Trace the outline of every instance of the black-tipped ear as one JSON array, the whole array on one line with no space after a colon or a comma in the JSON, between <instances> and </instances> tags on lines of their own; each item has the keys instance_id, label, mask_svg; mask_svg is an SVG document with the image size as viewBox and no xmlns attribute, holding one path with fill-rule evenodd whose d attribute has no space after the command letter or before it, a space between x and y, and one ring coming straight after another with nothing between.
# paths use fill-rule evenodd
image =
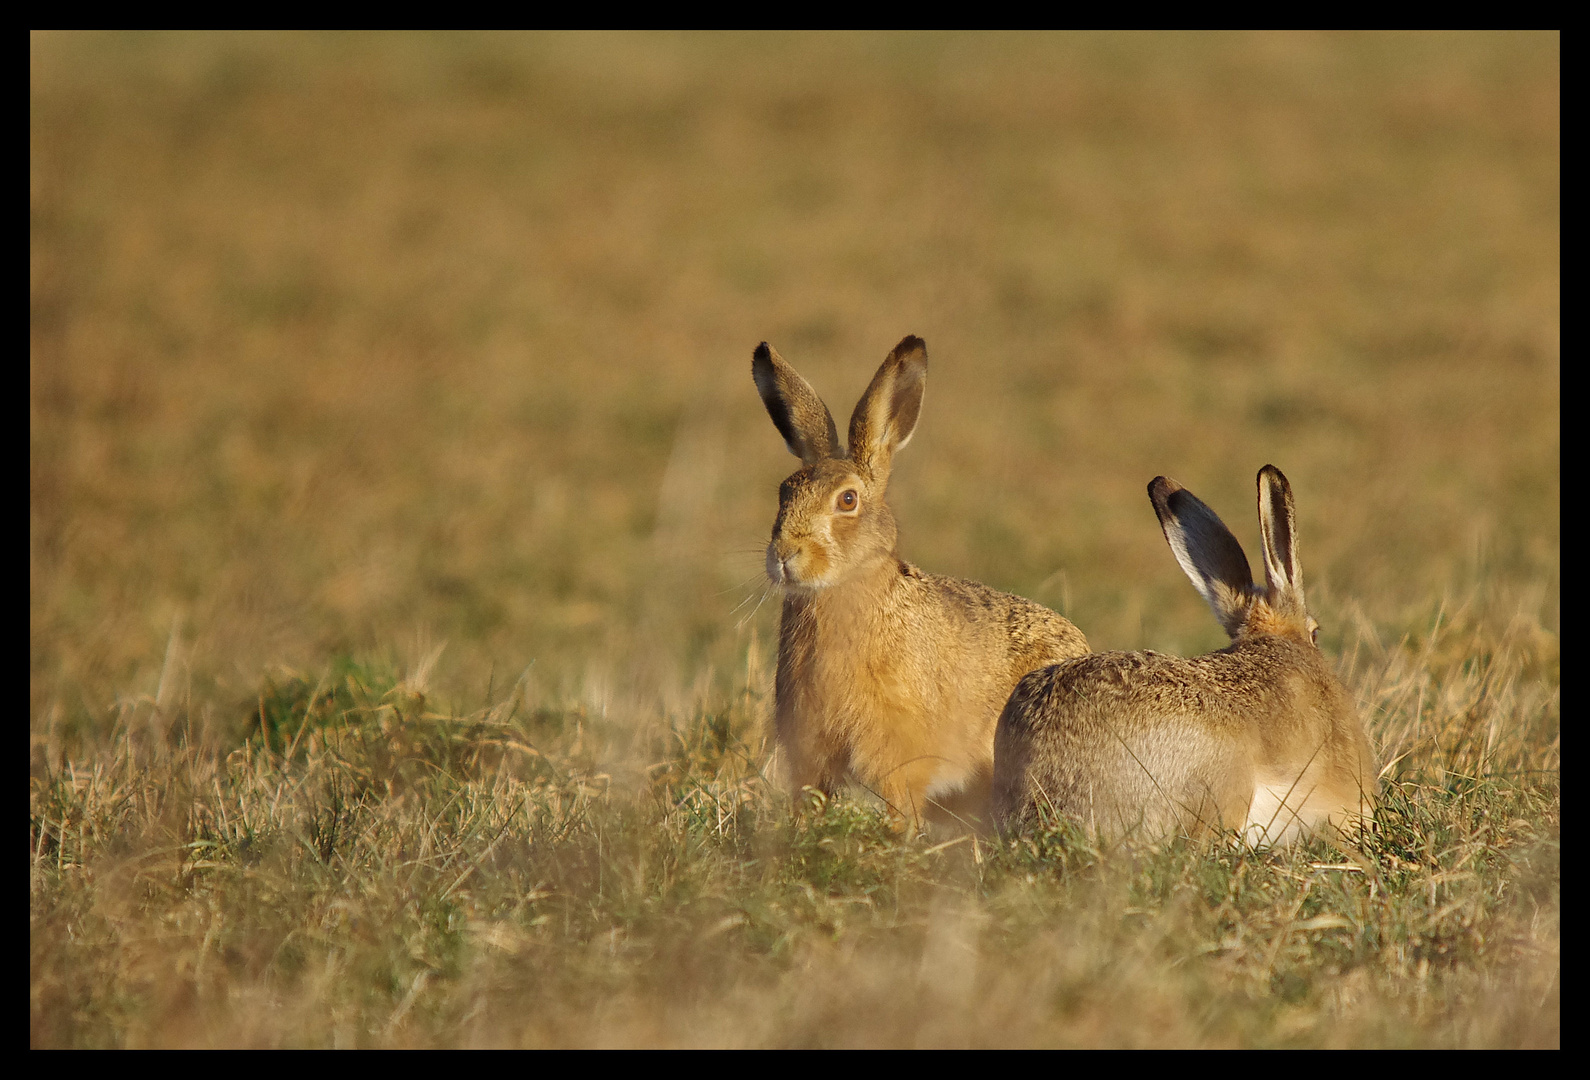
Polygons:
<instances>
[{"instance_id":1,"label":"black-tipped ear","mask_svg":"<svg viewBox=\"0 0 1590 1080\"><path fill-rule=\"evenodd\" d=\"M850 458L878 484L886 484L894 453L909 442L919 421L928 364L925 344L921 338L909 334L891 352L880 367L853 412L849 429Z\"/></svg>"},{"instance_id":2,"label":"black-tipped ear","mask_svg":"<svg viewBox=\"0 0 1590 1080\"><path fill-rule=\"evenodd\" d=\"M1266 465L1257 474L1258 506L1268 592L1272 604L1278 607L1294 607L1297 612L1306 612L1296 529L1295 505L1289 483L1282 472L1272 465Z\"/></svg>"},{"instance_id":3,"label":"black-tipped ear","mask_svg":"<svg viewBox=\"0 0 1590 1080\"><path fill-rule=\"evenodd\" d=\"M1211 608L1229 636L1235 638L1244 625L1253 599L1253 583L1250 567L1240 544L1214 512L1191 493L1169 478L1160 475L1148 485L1148 493L1165 536L1178 563Z\"/></svg>"},{"instance_id":4,"label":"black-tipped ear","mask_svg":"<svg viewBox=\"0 0 1590 1080\"><path fill-rule=\"evenodd\" d=\"M753 380L768 412L790 451L806 465L838 455L840 449L837 428L827 407L811 387L767 342L762 342L753 353Z\"/></svg>"}]
</instances>

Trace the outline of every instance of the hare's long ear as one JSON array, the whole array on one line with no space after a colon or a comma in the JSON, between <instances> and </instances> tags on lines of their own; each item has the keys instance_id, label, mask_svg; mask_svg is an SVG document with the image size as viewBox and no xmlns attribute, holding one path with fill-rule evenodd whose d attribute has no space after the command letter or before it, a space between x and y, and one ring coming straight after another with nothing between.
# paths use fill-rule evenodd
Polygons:
<instances>
[{"instance_id":1,"label":"hare's long ear","mask_svg":"<svg viewBox=\"0 0 1590 1080\"><path fill-rule=\"evenodd\" d=\"M829 457L838 456L840 447L837 429L829 410L809 384L764 341L753 353L753 379L768 412L790 451L807 466Z\"/></svg>"},{"instance_id":2,"label":"hare's long ear","mask_svg":"<svg viewBox=\"0 0 1590 1080\"><path fill-rule=\"evenodd\" d=\"M879 486L886 485L894 453L908 443L918 423L924 393L928 362L924 341L916 336L906 336L893 350L880 367L852 414L849 430L849 450L851 459Z\"/></svg>"},{"instance_id":3,"label":"hare's long ear","mask_svg":"<svg viewBox=\"0 0 1590 1080\"><path fill-rule=\"evenodd\" d=\"M1267 599L1273 608L1306 618L1306 613L1295 521L1295 506L1289 483L1281 471L1272 465L1266 465L1257 475L1258 508L1267 584Z\"/></svg>"},{"instance_id":4,"label":"hare's long ear","mask_svg":"<svg viewBox=\"0 0 1590 1080\"><path fill-rule=\"evenodd\" d=\"M1148 493L1174 556L1195 587L1209 604L1229 636L1235 639L1244 625L1252 602L1254 590L1249 564L1239 542L1210 508L1173 480L1162 476L1154 479L1148 486Z\"/></svg>"}]
</instances>

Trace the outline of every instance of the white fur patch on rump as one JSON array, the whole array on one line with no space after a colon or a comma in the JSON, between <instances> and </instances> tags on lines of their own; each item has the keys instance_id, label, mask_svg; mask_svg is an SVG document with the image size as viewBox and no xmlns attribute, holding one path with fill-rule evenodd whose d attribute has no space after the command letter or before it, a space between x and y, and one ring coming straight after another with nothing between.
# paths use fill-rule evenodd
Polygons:
<instances>
[{"instance_id":1,"label":"white fur patch on rump","mask_svg":"<svg viewBox=\"0 0 1590 1080\"><path fill-rule=\"evenodd\" d=\"M1302 790L1300 782L1281 784L1256 784L1243 832L1246 843L1255 848L1290 844L1302 834L1324 820L1326 814L1307 805L1307 799L1312 790Z\"/></svg>"}]
</instances>

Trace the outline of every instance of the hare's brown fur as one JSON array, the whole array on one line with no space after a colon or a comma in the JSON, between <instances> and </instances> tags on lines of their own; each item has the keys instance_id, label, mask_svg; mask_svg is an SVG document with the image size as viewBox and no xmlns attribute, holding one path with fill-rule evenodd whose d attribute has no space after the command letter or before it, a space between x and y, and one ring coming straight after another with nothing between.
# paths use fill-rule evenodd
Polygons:
<instances>
[{"instance_id":1,"label":"hare's brown fur","mask_svg":"<svg viewBox=\"0 0 1590 1080\"><path fill-rule=\"evenodd\" d=\"M1259 477L1268 587L1253 586L1241 548L1210 510L1173 482L1157 477L1149 491L1176 556L1233 637L1232 646L1197 658L1178 658L1148 651L1092 654L1033 672L1019 682L998 722L993 815L1007 828L1020 827L1044 811L1071 816L1103 836L1201 834L1217 828L1238 829L1253 843L1286 843L1311 829L1346 830L1370 811L1375 781L1373 759L1353 702L1314 643L1314 626L1303 601L1290 489L1280 471L1268 465Z\"/></svg>"},{"instance_id":2,"label":"hare's brown fur","mask_svg":"<svg viewBox=\"0 0 1590 1080\"><path fill-rule=\"evenodd\" d=\"M1087 652L1085 637L1066 620L1040 605L969 581L925 573L898 557L896 522L884 498L893 453L909 439L919 415L927 356L919 338L907 337L887 358L851 418L849 454L840 449L834 424L815 392L764 343L757 351L752 370L771 417L805 466L783 482L768 558L769 577L784 589L776 686L775 735L792 789L810 786L831 794L849 779L876 793L906 821L942 820L981 821L987 809L995 723L1012 687L1029 670Z\"/></svg>"}]
</instances>

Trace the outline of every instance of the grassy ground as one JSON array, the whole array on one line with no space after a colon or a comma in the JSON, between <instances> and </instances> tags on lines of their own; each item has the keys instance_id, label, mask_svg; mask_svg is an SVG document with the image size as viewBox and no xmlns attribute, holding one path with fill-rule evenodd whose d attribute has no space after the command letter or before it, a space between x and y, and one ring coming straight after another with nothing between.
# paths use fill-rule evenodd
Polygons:
<instances>
[{"instance_id":1,"label":"grassy ground","mask_svg":"<svg viewBox=\"0 0 1590 1080\"><path fill-rule=\"evenodd\" d=\"M30 44L30 1041L54 1045L1556 1045L1560 1040L1559 42L1556 36L240 37L39 35ZM1098 647L1204 651L1223 637L1167 553L1142 488L1158 472L1191 486L1254 548L1252 475L1273 461L1295 485L1310 598L1388 772L1379 832L1356 862L1322 845L1275 857L1180 847L1104 853L1064 830L1002 843L898 839L864 800L795 808L764 776L775 613L757 577L779 481L793 466L750 387L749 351L771 339L843 416L888 348L908 331L927 338L933 364L923 422L891 491L907 558L1041 599L1070 615Z\"/></svg>"}]
</instances>

